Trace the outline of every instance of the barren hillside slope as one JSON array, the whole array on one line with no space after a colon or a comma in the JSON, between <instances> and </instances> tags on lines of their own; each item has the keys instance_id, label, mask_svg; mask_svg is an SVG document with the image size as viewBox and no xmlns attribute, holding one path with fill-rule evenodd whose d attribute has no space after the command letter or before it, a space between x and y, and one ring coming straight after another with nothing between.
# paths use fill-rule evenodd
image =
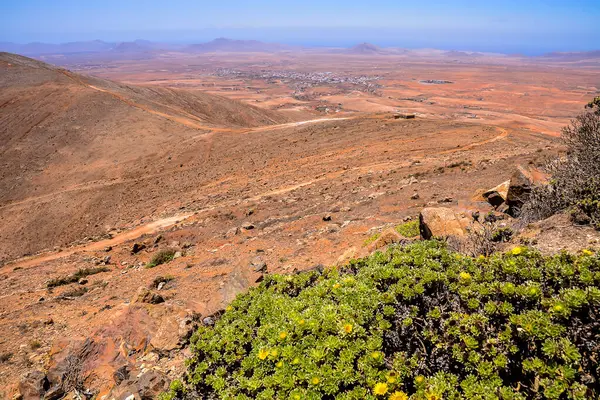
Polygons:
<instances>
[{"instance_id":1,"label":"barren hillside slope","mask_svg":"<svg viewBox=\"0 0 600 400\"><path fill-rule=\"evenodd\" d=\"M139 207L150 204L152 195L133 190L122 183L135 181L141 178L158 177L184 166L172 159L175 154L188 153L191 158L202 159L208 149L212 134L227 129L240 129L286 122L286 118L274 112L261 109L222 97L198 92L187 92L170 89L135 87L83 76L30 59L6 53L0 53L0 218L3 222L0 231L0 261L49 247L64 244L81 237L105 232L114 224L121 225L147 214Z\"/></svg>"}]
</instances>

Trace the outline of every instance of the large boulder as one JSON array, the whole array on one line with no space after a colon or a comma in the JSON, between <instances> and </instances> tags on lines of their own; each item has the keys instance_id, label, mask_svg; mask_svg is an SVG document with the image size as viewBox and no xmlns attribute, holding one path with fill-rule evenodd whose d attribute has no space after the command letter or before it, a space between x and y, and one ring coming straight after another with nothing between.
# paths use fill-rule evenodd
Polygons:
<instances>
[{"instance_id":1,"label":"large boulder","mask_svg":"<svg viewBox=\"0 0 600 400\"><path fill-rule=\"evenodd\" d=\"M489 204L495 207L499 207L501 205L505 202L507 198L510 185L510 180L508 180L491 189L490 189L483 193L483 197L487 200Z\"/></svg>"},{"instance_id":2,"label":"large boulder","mask_svg":"<svg viewBox=\"0 0 600 400\"><path fill-rule=\"evenodd\" d=\"M468 223L465 218L459 215L452 209L444 207L429 207L422 210L419 217L420 225L420 231L422 239L443 238L453 236L464 236L466 232L465 228Z\"/></svg>"}]
</instances>

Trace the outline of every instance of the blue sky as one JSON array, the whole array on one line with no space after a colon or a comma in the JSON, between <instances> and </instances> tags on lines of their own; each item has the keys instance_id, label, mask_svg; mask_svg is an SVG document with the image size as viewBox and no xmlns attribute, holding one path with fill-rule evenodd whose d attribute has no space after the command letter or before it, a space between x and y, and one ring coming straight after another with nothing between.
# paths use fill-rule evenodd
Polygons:
<instances>
[{"instance_id":1,"label":"blue sky","mask_svg":"<svg viewBox=\"0 0 600 400\"><path fill-rule=\"evenodd\" d=\"M515 0L479 1L462 0L454 1L430 0L421 1L379 0L362 1L316 0L291 1L279 0L230 0L214 1L172 0L168 1L116 0L93 1L87 0L0 0L0 41L25 42L35 41L58 42L99 39L112 41L131 40L138 38L172 42L196 42L224 36L242 39L256 39L298 44L347 46L360 41L368 41L384 46L449 48L469 50L533 53L556 50L590 50L600 48L600 1Z\"/></svg>"}]
</instances>

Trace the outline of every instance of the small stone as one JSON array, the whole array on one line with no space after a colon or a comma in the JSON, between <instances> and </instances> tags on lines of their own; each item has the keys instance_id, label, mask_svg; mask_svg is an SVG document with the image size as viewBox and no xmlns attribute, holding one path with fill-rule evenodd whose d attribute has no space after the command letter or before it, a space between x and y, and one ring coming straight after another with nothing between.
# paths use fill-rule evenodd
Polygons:
<instances>
[{"instance_id":1,"label":"small stone","mask_svg":"<svg viewBox=\"0 0 600 400\"><path fill-rule=\"evenodd\" d=\"M416 200L420 198L420 196L416 191L411 197L412 200Z\"/></svg>"},{"instance_id":2,"label":"small stone","mask_svg":"<svg viewBox=\"0 0 600 400\"><path fill-rule=\"evenodd\" d=\"M165 301L163 297L157 294L152 292L146 288L140 287L137 292L132 301L134 303L138 303L159 304Z\"/></svg>"},{"instance_id":3,"label":"small stone","mask_svg":"<svg viewBox=\"0 0 600 400\"><path fill-rule=\"evenodd\" d=\"M453 202L453 198L451 197L446 197L441 199L437 202L440 203L449 203Z\"/></svg>"},{"instance_id":4,"label":"small stone","mask_svg":"<svg viewBox=\"0 0 600 400\"><path fill-rule=\"evenodd\" d=\"M110 254L109 256L108 254L105 258L104 256L103 263L107 265L110 264L111 258Z\"/></svg>"},{"instance_id":5,"label":"small stone","mask_svg":"<svg viewBox=\"0 0 600 400\"><path fill-rule=\"evenodd\" d=\"M111 246L107 246L104 250L105 252L109 252L112 251L113 247Z\"/></svg>"},{"instance_id":6,"label":"small stone","mask_svg":"<svg viewBox=\"0 0 600 400\"><path fill-rule=\"evenodd\" d=\"M214 325L215 322L213 318L209 316L209 317L204 318L202 321L203 324L207 326L211 326Z\"/></svg>"},{"instance_id":7,"label":"small stone","mask_svg":"<svg viewBox=\"0 0 600 400\"><path fill-rule=\"evenodd\" d=\"M38 302L44 302L45 300L45 298L44 297L40 297L38 300Z\"/></svg>"},{"instance_id":8,"label":"small stone","mask_svg":"<svg viewBox=\"0 0 600 400\"><path fill-rule=\"evenodd\" d=\"M246 223L242 224L242 228L246 230L251 230L255 228L255 227L252 223L248 222L244 222Z\"/></svg>"},{"instance_id":9,"label":"small stone","mask_svg":"<svg viewBox=\"0 0 600 400\"><path fill-rule=\"evenodd\" d=\"M164 282L160 282L157 287L158 292L159 291L165 286L165 282L163 281Z\"/></svg>"},{"instance_id":10,"label":"small stone","mask_svg":"<svg viewBox=\"0 0 600 400\"><path fill-rule=\"evenodd\" d=\"M250 264L254 272L258 272L263 273L267 271L267 264L260 257L256 257Z\"/></svg>"},{"instance_id":11,"label":"small stone","mask_svg":"<svg viewBox=\"0 0 600 400\"><path fill-rule=\"evenodd\" d=\"M173 257L175 259L182 257L182 253L181 251L177 251L177 253L176 251Z\"/></svg>"},{"instance_id":12,"label":"small stone","mask_svg":"<svg viewBox=\"0 0 600 400\"><path fill-rule=\"evenodd\" d=\"M330 221L332 220L332 216L329 214L326 215L322 217L323 221Z\"/></svg>"},{"instance_id":13,"label":"small stone","mask_svg":"<svg viewBox=\"0 0 600 400\"><path fill-rule=\"evenodd\" d=\"M87 284L88 282L89 281L85 278L81 278L78 280L78 284L83 285Z\"/></svg>"}]
</instances>

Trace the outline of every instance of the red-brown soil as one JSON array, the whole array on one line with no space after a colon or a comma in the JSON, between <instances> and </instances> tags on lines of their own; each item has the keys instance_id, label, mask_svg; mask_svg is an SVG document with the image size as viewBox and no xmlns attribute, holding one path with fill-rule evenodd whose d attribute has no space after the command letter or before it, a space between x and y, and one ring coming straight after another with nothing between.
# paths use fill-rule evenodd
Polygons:
<instances>
[{"instance_id":1,"label":"red-brown soil","mask_svg":"<svg viewBox=\"0 0 600 400\"><path fill-rule=\"evenodd\" d=\"M250 263L257 258L266 263L269 272L284 273L335 263L339 258L365 254L364 241L373 234L417 215L423 205L443 203L462 210L485 206L472 199L478 189L489 188L509 178L517 165L538 165L559 152L558 128L581 109L587 94L576 86L592 87L600 76L596 70L561 71L547 67L527 66L511 74L498 65L443 66L425 62L412 64L403 74L424 79L462 80L458 85L424 85L408 80L385 86L378 95L338 88L341 94L320 96L333 104L343 97L345 111L321 115L310 108L316 103L297 101L294 110L277 111L276 102L291 95L285 83L265 84L262 94L245 88L232 95L243 103L197 90L204 77L198 77L188 91L173 89L182 77L177 73L141 73L138 62L92 72L129 82L122 85L4 56L0 62L0 136L3 161L0 179L0 256L5 264L0 270L0 355L12 355L0 363L0 383L8 397L25 371L55 366L68 341L90 338L99 344L94 361L85 368L85 385L106 394L115 383L111 374L123 363L152 365L172 378L181 372L185 353L176 349L178 328L184 316L214 313L259 278ZM73 284L47 290L46 281L95 265L109 254L109 271L90 276L87 285ZM140 286L150 287L157 276L174 278L159 291L166 301L155 305L130 302ZM169 247L181 250L183 256L152 269L142 268L158 250ZM485 113L478 119L463 118L464 104L479 104L477 91L487 84L495 86L484 94ZM345 69L370 71L373 61L349 56ZM393 109L419 112L415 120L393 119ZM227 78L207 77L220 87L212 92L224 95ZM536 97L515 95L523 80L532 81L527 91ZM397 100L424 94L436 104ZM60 296L83 285L89 290L79 297ZM136 255L130 252L134 241L148 246ZM326 61L316 56L319 62L302 68L322 68ZM157 74L165 78L158 84L149 82ZM224 58L223 65L246 62ZM537 74L526 79L528 67ZM53 345L53 357L46 356Z\"/></svg>"}]
</instances>

